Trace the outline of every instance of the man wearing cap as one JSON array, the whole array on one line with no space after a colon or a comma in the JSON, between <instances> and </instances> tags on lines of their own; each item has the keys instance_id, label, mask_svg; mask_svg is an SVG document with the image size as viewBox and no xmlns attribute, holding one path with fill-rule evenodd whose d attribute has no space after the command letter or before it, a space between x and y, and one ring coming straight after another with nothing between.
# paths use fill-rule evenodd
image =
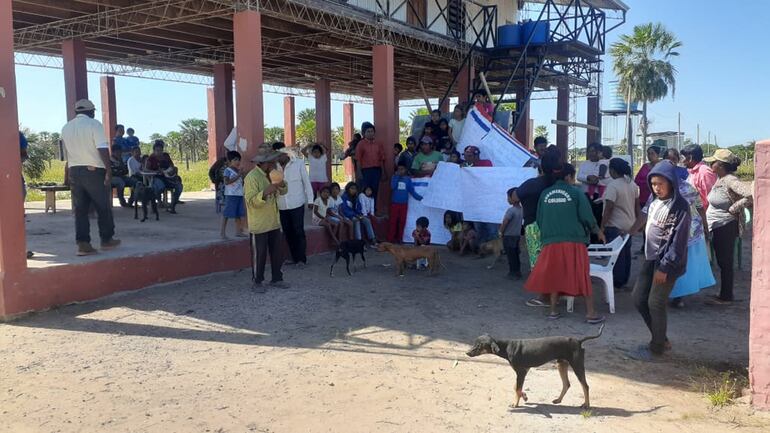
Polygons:
<instances>
[{"instance_id":1,"label":"man wearing cap","mask_svg":"<svg viewBox=\"0 0 770 433\"><path fill-rule=\"evenodd\" d=\"M97 252L91 245L90 232L89 211L92 205L98 214L98 224L102 250L108 250L117 247L121 241L114 238L114 227L111 198L111 180L109 143L101 123L94 119L95 108L92 102L86 99L81 99L75 103L76 116L63 127L61 135L67 161L65 169L65 183L70 186L75 216L77 251L78 256L92 255Z\"/></svg>"},{"instance_id":2,"label":"man wearing cap","mask_svg":"<svg viewBox=\"0 0 770 433\"><path fill-rule=\"evenodd\" d=\"M307 245L304 224L305 206L313 204L313 190L308 175L304 160L296 157L284 144L279 142L274 144L272 148L282 153L277 162L282 168L287 189L287 194L278 196L278 207L281 226L291 254L292 264L299 265L307 265L306 249Z\"/></svg>"},{"instance_id":3,"label":"man wearing cap","mask_svg":"<svg viewBox=\"0 0 770 433\"><path fill-rule=\"evenodd\" d=\"M717 180L717 176L709 166L703 162L703 150L701 146L696 144L686 145L681 151L681 154L684 158L684 163L688 170L689 174L687 181L691 183L699 193L704 209L708 210L708 195L713 187Z\"/></svg>"},{"instance_id":4,"label":"man wearing cap","mask_svg":"<svg viewBox=\"0 0 770 433\"><path fill-rule=\"evenodd\" d=\"M262 145L252 160L257 166L244 177L244 198L246 205L250 238L253 283L252 290L263 294L266 290L263 284L267 257L269 252L272 272L270 285L278 287L288 287L283 281L281 268L282 262L280 255L280 229L279 214L277 202L278 196L287 194L287 184L276 169L276 162L282 153L275 151L268 145ZM274 170L276 175L270 175Z\"/></svg>"}]
</instances>

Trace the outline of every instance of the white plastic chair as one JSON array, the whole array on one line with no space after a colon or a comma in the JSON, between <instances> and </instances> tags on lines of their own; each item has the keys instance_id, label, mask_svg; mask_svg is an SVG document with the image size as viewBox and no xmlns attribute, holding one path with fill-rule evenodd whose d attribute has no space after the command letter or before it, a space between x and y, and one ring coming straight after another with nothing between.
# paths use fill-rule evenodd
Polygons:
<instances>
[{"instance_id":1,"label":"white plastic chair","mask_svg":"<svg viewBox=\"0 0 770 433\"><path fill-rule=\"evenodd\" d=\"M617 237L608 244L592 244L588 246L588 254L590 258L607 258L609 259L606 265L590 263L590 276L598 278L602 280L605 286L606 301L609 305L609 310L611 314L615 314L614 290L613 269L622 250L626 243L630 239L630 235L627 234ZM574 297L567 296L567 312L573 312L574 308Z\"/></svg>"}]
</instances>

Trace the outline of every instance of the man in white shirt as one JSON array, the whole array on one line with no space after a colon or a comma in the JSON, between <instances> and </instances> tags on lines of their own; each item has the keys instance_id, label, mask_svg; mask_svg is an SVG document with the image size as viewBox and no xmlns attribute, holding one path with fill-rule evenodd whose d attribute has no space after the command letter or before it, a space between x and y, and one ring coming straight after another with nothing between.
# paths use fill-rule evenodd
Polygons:
<instances>
[{"instance_id":1,"label":"man in white shirt","mask_svg":"<svg viewBox=\"0 0 770 433\"><path fill-rule=\"evenodd\" d=\"M592 207L592 211L598 224L601 225L603 207L602 202L598 200L603 194L605 187L612 180L608 174L608 161L602 160L602 145L596 141L588 145L586 149L587 160L580 163L577 175L577 179L581 184L582 190L588 197ZM596 243L596 237L592 235L592 243Z\"/></svg>"},{"instance_id":2,"label":"man in white shirt","mask_svg":"<svg viewBox=\"0 0 770 433\"><path fill-rule=\"evenodd\" d=\"M307 246L304 228L304 210L306 205L312 209L313 197L313 191L304 160L296 157L287 149L283 143L277 143L272 147L284 154L278 160L279 165L283 167L284 180L287 184L288 193L278 197L278 204L281 226L287 241L292 259L292 264L307 264L306 252Z\"/></svg>"},{"instance_id":3,"label":"man in white shirt","mask_svg":"<svg viewBox=\"0 0 770 433\"><path fill-rule=\"evenodd\" d=\"M75 216L77 251L78 256L91 255L97 252L91 245L90 233L89 210L93 205L98 215L98 224L102 250L108 250L117 247L121 241L114 238L114 227L111 198L111 178L109 145L102 124L94 118L95 108L92 102L86 99L81 99L75 103L76 116L63 127L61 135L67 161L65 169L65 184L70 186Z\"/></svg>"}]
</instances>

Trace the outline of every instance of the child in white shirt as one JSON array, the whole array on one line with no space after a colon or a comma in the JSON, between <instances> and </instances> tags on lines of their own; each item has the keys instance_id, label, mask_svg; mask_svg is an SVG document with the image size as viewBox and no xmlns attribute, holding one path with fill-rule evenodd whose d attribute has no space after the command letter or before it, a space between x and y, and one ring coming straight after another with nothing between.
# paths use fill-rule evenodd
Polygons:
<instances>
[{"instance_id":1,"label":"child in white shirt","mask_svg":"<svg viewBox=\"0 0 770 433\"><path fill-rule=\"evenodd\" d=\"M301 149L302 153L308 161L309 165L309 178L313 191L314 197L318 197L321 188L329 184L329 179L327 173L327 161L328 163L327 149L320 144L311 144Z\"/></svg>"}]
</instances>

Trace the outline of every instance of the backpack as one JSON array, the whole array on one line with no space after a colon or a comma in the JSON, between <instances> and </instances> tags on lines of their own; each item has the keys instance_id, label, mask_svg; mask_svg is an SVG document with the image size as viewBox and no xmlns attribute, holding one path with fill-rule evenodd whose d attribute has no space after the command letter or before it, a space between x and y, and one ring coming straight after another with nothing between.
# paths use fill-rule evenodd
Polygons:
<instances>
[{"instance_id":1,"label":"backpack","mask_svg":"<svg viewBox=\"0 0 770 433\"><path fill-rule=\"evenodd\" d=\"M209 178L213 184L218 185L223 182L223 172L227 162L227 159L224 157L217 160L210 168L208 174Z\"/></svg>"}]
</instances>

